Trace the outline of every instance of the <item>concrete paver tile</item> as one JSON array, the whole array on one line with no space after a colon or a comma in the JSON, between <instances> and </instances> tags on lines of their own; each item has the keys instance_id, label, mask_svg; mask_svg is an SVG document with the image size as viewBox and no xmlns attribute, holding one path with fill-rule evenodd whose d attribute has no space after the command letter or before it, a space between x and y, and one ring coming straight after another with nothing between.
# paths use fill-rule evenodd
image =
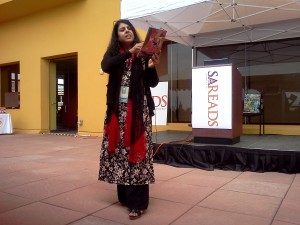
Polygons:
<instances>
[{"instance_id":1,"label":"concrete paver tile","mask_svg":"<svg viewBox=\"0 0 300 225\"><path fill-rule=\"evenodd\" d=\"M179 183L186 184L195 185L203 187L211 187L217 189L223 186L227 183L231 181L234 178L228 177L209 176L208 176L194 171L190 172L181 176L174 178L168 181L175 183Z\"/></svg>"},{"instance_id":2,"label":"concrete paver tile","mask_svg":"<svg viewBox=\"0 0 300 225\"><path fill-rule=\"evenodd\" d=\"M205 170L201 169L196 169L191 172L194 174L199 174L209 176L223 177L230 178L234 178L238 177L243 173L240 171L236 171L224 170L216 169L212 171Z\"/></svg>"},{"instance_id":3,"label":"concrete paver tile","mask_svg":"<svg viewBox=\"0 0 300 225\"><path fill-rule=\"evenodd\" d=\"M27 171L19 171L15 172L3 174L0 174L0 190L4 190L10 188L15 187L37 181L45 179L46 178L41 175L34 175Z\"/></svg>"},{"instance_id":4,"label":"concrete paver tile","mask_svg":"<svg viewBox=\"0 0 300 225\"><path fill-rule=\"evenodd\" d=\"M122 206L118 204L113 205L98 212L92 215L102 218L107 219L123 224L128 224L153 225L151 224L160 225L165 225L169 224L176 219L182 215L191 208L191 206L184 204L167 201L162 200L158 199L150 198L149 208L146 211L139 219L135 220L129 220L128 216L129 212L127 208Z\"/></svg>"},{"instance_id":5,"label":"concrete paver tile","mask_svg":"<svg viewBox=\"0 0 300 225\"><path fill-rule=\"evenodd\" d=\"M0 170L4 169L6 172L7 173L15 172L18 171L22 171L26 170L33 169L45 168L51 166L51 164L44 163L36 161L24 161L16 159L15 160L14 162L5 163L0 164Z\"/></svg>"},{"instance_id":6,"label":"concrete paver tile","mask_svg":"<svg viewBox=\"0 0 300 225\"><path fill-rule=\"evenodd\" d=\"M151 197L165 200L194 205L196 204L209 195L216 190L214 189L216 188L206 187L201 187L193 185L178 183L177 184L172 182L156 182L156 184L150 186L150 195Z\"/></svg>"},{"instance_id":7,"label":"concrete paver tile","mask_svg":"<svg viewBox=\"0 0 300 225\"><path fill-rule=\"evenodd\" d=\"M277 210L281 203L281 198L272 197L268 196L263 196L251 194L235 192L232 191L218 190L201 202L200 201L199 206L215 209L231 212L234 212L243 214L272 219L275 215Z\"/></svg>"},{"instance_id":8,"label":"concrete paver tile","mask_svg":"<svg viewBox=\"0 0 300 225\"><path fill-rule=\"evenodd\" d=\"M293 223L289 223L281 221L274 220L272 224L270 225L296 225Z\"/></svg>"},{"instance_id":9,"label":"concrete paver tile","mask_svg":"<svg viewBox=\"0 0 300 225\"><path fill-rule=\"evenodd\" d=\"M296 224L300 224L300 203L299 205L300 200L300 196L299 189L295 189L289 191L286 197L283 201L277 213L275 218L276 220L288 222Z\"/></svg>"},{"instance_id":10,"label":"concrete paver tile","mask_svg":"<svg viewBox=\"0 0 300 225\"><path fill-rule=\"evenodd\" d=\"M58 206L76 211L90 214L109 206L118 202L117 195L116 191L103 189L100 184L94 184L65 193L43 200L43 202Z\"/></svg>"},{"instance_id":11,"label":"concrete paver tile","mask_svg":"<svg viewBox=\"0 0 300 225\"><path fill-rule=\"evenodd\" d=\"M300 174L296 174L295 177L295 178L292 184L292 187L300 189Z\"/></svg>"},{"instance_id":12,"label":"concrete paver tile","mask_svg":"<svg viewBox=\"0 0 300 225\"><path fill-rule=\"evenodd\" d=\"M91 216L87 216L87 217L81 219L75 222L70 224L71 225L126 225L124 224L123 224L115 222L108 220L103 219L98 217Z\"/></svg>"},{"instance_id":13,"label":"concrete paver tile","mask_svg":"<svg viewBox=\"0 0 300 225\"><path fill-rule=\"evenodd\" d=\"M295 174L289 174L274 172L267 172L263 173L251 172L245 172L241 174L237 179L246 179L254 181L260 181L274 183L291 184L295 176Z\"/></svg>"},{"instance_id":14,"label":"concrete paver tile","mask_svg":"<svg viewBox=\"0 0 300 225\"><path fill-rule=\"evenodd\" d=\"M173 225L269 225L271 220L272 219L257 217L249 215L240 214L232 212L228 212L219 210L211 209L200 207L195 207L189 211L174 222L170 224Z\"/></svg>"},{"instance_id":15,"label":"concrete paver tile","mask_svg":"<svg viewBox=\"0 0 300 225\"><path fill-rule=\"evenodd\" d=\"M7 211L23 206L33 202L32 200L27 199L12 195L5 193L0 192L0 214Z\"/></svg>"},{"instance_id":16,"label":"concrete paver tile","mask_svg":"<svg viewBox=\"0 0 300 225\"><path fill-rule=\"evenodd\" d=\"M166 181L184 174L189 172L195 170L195 168L182 168L174 167L162 164L154 164L155 178L157 180L162 180Z\"/></svg>"},{"instance_id":17,"label":"concrete paver tile","mask_svg":"<svg viewBox=\"0 0 300 225\"><path fill-rule=\"evenodd\" d=\"M43 180L27 184L13 188L8 189L4 190L8 193L34 200L39 200L47 198L78 188L78 187L68 183L52 180L46 179L48 180Z\"/></svg>"},{"instance_id":18,"label":"concrete paver tile","mask_svg":"<svg viewBox=\"0 0 300 225\"><path fill-rule=\"evenodd\" d=\"M194 168L181 168L154 163L156 184L150 186L150 201L149 208L140 219L132 221L128 218L128 209L117 202L117 196L116 185L98 181L99 157L101 138L89 137L78 137L43 135L14 134L1 136L0 149L0 224L11 225L94 225L98 224L111 225L127 225L131 224L152 225L244 225L300 225L300 174L288 174L273 172L262 173L218 170L210 171Z\"/></svg>"},{"instance_id":19,"label":"concrete paver tile","mask_svg":"<svg viewBox=\"0 0 300 225\"><path fill-rule=\"evenodd\" d=\"M233 181L232 181L221 188L221 189L247 193L262 195L284 198L284 197L288 190L290 185L286 184L278 183L273 183L265 182L255 181L244 179L237 179Z\"/></svg>"},{"instance_id":20,"label":"concrete paver tile","mask_svg":"<svg viewBox=\"0 0 300 225\"><path fill-rule=\"evenodd\" d=\"M98 174L97 171L94 171L94 173L88 172L90 171L83 171L85 170L77 172L78 171L74 171L71 173L66 175L51 177L53 178L49 178L50 181L54 181L58 183L62 182L74 185L74 187L80 187L92 184L98 182L97 177Z\"/></svg>"},{"instance_id":21,"label":"concrete paver tile","mask_svg":"<svg viewBox=\"0 0 300 225\"><path fill-rule=\"evenodd\" d=\"M0 214L0 224L11 225L62 225L67 224L74 221L86 216L86 214L65 209L53 206L43 203L38 202L32 204L9 211L5 213Z\"/></svg>"}]
</instances>

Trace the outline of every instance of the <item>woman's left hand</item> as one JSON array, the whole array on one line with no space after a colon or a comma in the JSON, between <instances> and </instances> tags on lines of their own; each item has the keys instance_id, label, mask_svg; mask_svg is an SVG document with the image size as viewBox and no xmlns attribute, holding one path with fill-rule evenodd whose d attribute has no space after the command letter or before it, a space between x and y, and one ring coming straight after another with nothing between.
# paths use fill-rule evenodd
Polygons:
<instances>
[{"instance_id":1,"label":"woman's left hand","mask_svg":"<svg viewBox=\"0 0 300 225\"><path fill-rule=\"evenodd\" d=\"M153 56L149 59L148 66L149 68L153 68L155 65L159 64L160 54L161 54L160 52L158 53L153 54Z\"/></svg>"}]
</instances>

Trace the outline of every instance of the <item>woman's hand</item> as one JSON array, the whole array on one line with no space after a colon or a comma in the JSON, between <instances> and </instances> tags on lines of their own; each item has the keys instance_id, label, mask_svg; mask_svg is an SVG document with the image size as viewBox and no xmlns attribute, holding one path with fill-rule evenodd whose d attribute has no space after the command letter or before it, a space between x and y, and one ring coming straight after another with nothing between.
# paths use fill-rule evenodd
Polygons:
<instances>
[{"instance_id":1,"label":"woman's hand","mask_svg":"<svg viewBox=\"0 0 300 225\"><path fill-rule=\"evenodd\" d=\"M159 61L161 53L161 52L158 53L153 54L153 56L149 59L148 66L150 68L151 68L155 67L155 65L159 64Z\"/></svg>"},{"instance_id":2,"label":"woman's hand","mask_svg":"<svg viewBox=\"0 0 300 225\"><path fill-rule=\"evenodd\" d=\"M133 54L138 53L142 47L144 42L141 42L136 44L130 49L128 50Z\"/></svg>"}]
</instances>

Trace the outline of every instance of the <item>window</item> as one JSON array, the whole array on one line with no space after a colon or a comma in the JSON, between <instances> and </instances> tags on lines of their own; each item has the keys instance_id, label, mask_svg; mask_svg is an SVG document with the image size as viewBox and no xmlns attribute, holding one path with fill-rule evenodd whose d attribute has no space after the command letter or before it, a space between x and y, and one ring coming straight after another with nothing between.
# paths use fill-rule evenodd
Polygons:
<instances>
[{"instance_id":1,"label":"window","mask_svg":"<svg viewBox=\"0 0 300 225\"><path fill-rule=\"evenodd\" d=\"M300 124L300 69L299 65L300 61L300 38L286 39L264 42L244 43L236 45L201 47L196 48L192 55L192 48L177 44L168 44L168 60L166 68L168 68L167 74L160 76L160 81L169 81L170 93L168 122L191 122L191 85L192 73L191 64L193 59L193 66L203 66L208 62L222 61L224 63L233 63L239 70L243 78L243 83L244 93L248 93L249 90L253 89L257 90L263 94L265 122L267 124ZM250 123L259 123L259 118L252 118Z\"/></svg>"},{"instance_id":2,"label":"window","mask_svg":"<svg viewBox=\"0 0 300 225\"><path fill-rule=\"evenodd\" d=\"M284 39L265 42L247 43L237 45L217 46L198 48L196 58L197 66L202 66L205 60L217 59L221 59L225 58L235 65L241 73L243 77L243 82L244 92L248 94L248 90L256 90L263 94L264 110L265 124L291 124L300 125L300 69L299 65L300 61L300 38L294 39ZM259 123L259 118L253 118L249 123Z\"/></svg>"},{"instance_id":3,"label":"window","mask_svg":"<svg viewBox=\"0 0 300 225\"><path fill-rule=\"evenodd\" d=\"M10 64L12 65L2 66L0 68L0 96L1 100L0 105L5 107L8 108L20 108L20 68L19 64Z\"/></svg>"}]
</instances>

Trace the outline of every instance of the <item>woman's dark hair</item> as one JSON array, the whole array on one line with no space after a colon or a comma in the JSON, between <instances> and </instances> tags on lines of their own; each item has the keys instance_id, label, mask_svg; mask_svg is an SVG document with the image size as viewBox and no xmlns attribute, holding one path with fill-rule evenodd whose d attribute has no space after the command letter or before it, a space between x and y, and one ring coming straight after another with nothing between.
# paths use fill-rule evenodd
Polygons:
<instances>
[{"instance_id":1,"label":"woman's dark hair","mask_svg":"<svg viewBox=\"0 0 300 225\"><path fill-rule=\"evenodd\" d=\"M118 28L121 22L122 23L127 24L131 29L134 35L133 45L140 42L140 39L137 33L135 28L134 27L130 22L131 21L122 19L115 22L114 25L111 37L110 43L108 47L108 50L114 54L112 55L116 55L119 54L119 51L121 47L118 40Z\"/></svg>"}]
</instances>

